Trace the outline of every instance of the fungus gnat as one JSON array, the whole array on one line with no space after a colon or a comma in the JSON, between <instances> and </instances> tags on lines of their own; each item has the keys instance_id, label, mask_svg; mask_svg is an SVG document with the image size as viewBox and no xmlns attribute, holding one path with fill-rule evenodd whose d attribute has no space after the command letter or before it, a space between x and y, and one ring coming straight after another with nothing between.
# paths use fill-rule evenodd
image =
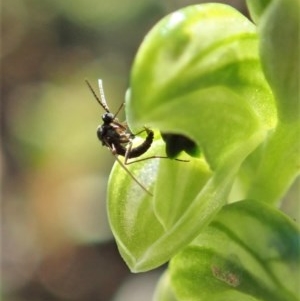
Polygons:
<instances>
[{"instance_id":1,"label":"fungus gnat","mask_svg":"<svg viewBox=\"0 0 300 301\"><path fill-rule=\"evenodd\" d=\"M98 126L97 133L98 138L102 143L102 145L107 147L115 157L118 162L121 166L138 185L147 193L152 196L152 193L147 190L129 170L125 165L149 159L160 158L169 158L165 156L152 156L128 162L129 159L140 157L151 147L154 137L154 132L150 129L146 127L136 135L131 132L126 123L121 123L117 118L117 116L125 104L123 102L115 114L111 113L109 108L105 99L104 91L101 78L98 82L100 94L100 99L97 95L88 80L85 81L97 101L105 111L102 117L103 124ZM133 138L142 132L146 132L147 135L145 139L140 145L133 147ZM118 157L119 155L124 157L124 164ZM175 159L175 160L187 162L185 160Z\"/></svg>"}]
</instances>

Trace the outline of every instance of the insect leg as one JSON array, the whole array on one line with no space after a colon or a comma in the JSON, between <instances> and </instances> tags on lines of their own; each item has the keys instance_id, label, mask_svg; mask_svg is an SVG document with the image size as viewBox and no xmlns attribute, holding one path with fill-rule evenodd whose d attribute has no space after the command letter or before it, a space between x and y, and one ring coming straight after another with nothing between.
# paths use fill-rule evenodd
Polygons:
<instances>
[{"instance_id":1,"label":"insect leg","mask_svg":"<svg viewBox=\"0 0 300 301\"><path fill-rule=\"evenodd\" d=\"M128 145L126 149L126 152L124 158L124 164L127 165L131 163L128 163L129 157L132 149L133 143L131 139L128 143Z\"/></svg>"},{"instance_id":2,"label":"insect leg","mask_svg":"<svg viewBox=\"0 0 300 301\"><path fill-rule=\"evenodd\" d=\"M118 154L117 154L115 149L112 147L105 141L105 144L109 149L116 159L120 165L128 174L145 192L151 196L153 196L153 194L144 187L138 180L129 170L126 166L125 167L126 162L125 160L123 164L123 162L119 159ZM125 159L126 161L126 155L125 153Z\"/></svg>"},{"instance_id":3,"label":"insect leg","mask_svg":"<svg viewBox=\"0 0 300 301\"><path fill-rule=\"evenodd\" d=\"M175 160L181 162L191 162L188 160L181 159L175 158L173 159L166 156L160 156L152 155L154 156L150 156L145 158L138 159L128 162L127 160L125 164L125 161L124 164L128 165L139 162L151 159L164 159Z\"/></svg>"},{"instance_id":4,"label":"insect leg","mask_svg":"<svg viewBox=\"0 0 300 301\"><path fill-rule=\"evenodd\" d=\"M119 113L124 106L126 104L123 102L120 106L117 111L114 115L114 118L116 118Z\"/></svg>"}]
</instances>

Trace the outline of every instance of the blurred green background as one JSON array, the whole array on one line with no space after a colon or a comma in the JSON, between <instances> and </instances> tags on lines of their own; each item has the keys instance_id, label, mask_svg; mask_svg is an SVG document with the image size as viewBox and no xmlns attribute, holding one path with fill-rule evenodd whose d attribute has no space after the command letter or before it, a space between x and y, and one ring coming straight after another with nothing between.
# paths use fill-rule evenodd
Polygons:
<instances>
[{"instance_id":1,"label":"blurred green background","mask_svg":"<svg viewBox=\"0 0 300 301\"><path fill-rule=\"evenodd\" d=\"M1 43L1 120L2 138L1 163L2 167L1 230L2 279L1 288L3 299L11 301L110 300L118 301L151 300L153 289L162 269L141 275L131 275L121 259L107 224L105 198L107 180L114 158L96 138L96 129L101 120L102 110L83 81L87 78L97 89L97 78L103 78L106 98L113 113L123 101L129 78L130 70L135 54L145 35L155 23L167 14L186 5L200 3L200 1L158 0L97 0L81 0L77 1L63 0L7 0L1 2ZM221 2L233 5L247 15L244 0L228 1Z\"/></svg>"}]
</instances>

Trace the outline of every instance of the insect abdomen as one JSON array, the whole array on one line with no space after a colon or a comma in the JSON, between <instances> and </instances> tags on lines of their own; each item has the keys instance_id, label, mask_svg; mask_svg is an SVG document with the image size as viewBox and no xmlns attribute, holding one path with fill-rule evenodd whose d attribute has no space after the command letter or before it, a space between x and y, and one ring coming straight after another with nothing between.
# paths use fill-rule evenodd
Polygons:
<instances>
[{"instance_id":1,"label":"insect abdomen","mask_svg":"<svg viewBox=\"0 0 300 301\"><path fill-rule=\"evenodd\" d=\"M128 158L133 158L138 157L143 154L150 148L154 138L154 132L151 130L147 129L147 136L144 142L140 145L132 149L131 150L129 154L128 153Z\"/></svg>"}]
</instances>

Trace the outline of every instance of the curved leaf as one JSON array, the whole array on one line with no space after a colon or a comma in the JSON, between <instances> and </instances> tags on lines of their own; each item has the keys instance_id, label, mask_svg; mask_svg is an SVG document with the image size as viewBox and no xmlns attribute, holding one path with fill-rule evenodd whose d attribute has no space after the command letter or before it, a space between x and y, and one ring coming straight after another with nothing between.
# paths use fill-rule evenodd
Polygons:
<instances>
[{"instance_id":1,"label":"curved leaf","mask_svg":"<svg viewBox=\"0 0 300 301\"><path fill-rule=\"evenodd\" d=\"M258 24L260 19L263 14L265 10L272 0L246 0L247 5L252 19L254 20L256 24Z\"/></svg>"},{"instance_id":2,"label":"curved leaf","mask_svg":"<svg viewBox=\"0 0 300 301\"><path fill-rule=\"evenodd\" d=\"M234 300L254 300L287 301L298 300L297 296L299 283L300 253L299 245L300 233L297 226L280 212L260 202L250 201L241 201L224 207L209 226L202 232L192 244L172 259L170 266L170 272L171 286L178 300L200 301L205 300L227 301Z\"/></svg>"},{"instance_id":3,"label":"curved leaf","mask_svg":"<svg viewBox=\"0 0 300 301\"><path fill-rule=\"evenodd\" d=\"M155 292L153 297L153 301L180 301L175 296L170 283L170 276L168 270L163 273L163 274L160 278L157 286L156 287Z\"/></svg>"},{"instance_id":4,"label":"curved leaf","mask_svg":"<svg viewBox=\"0 0 300 301\"><path fill-rule=\"evenodd\" d=\"M300 45L299 40L300 12L300 2L297 0L273 0L262 17L259 29L261 35L260 44L260 52L265 74L268 81L274 93L278 110L279 120L286 123L297 121L299 124L300 120L299 110L300 108L300 102L299 98L300 94L299 86L300 78Z\"/></svg>"},{"instance_id":5,"label":"curved leaf","mask_svg":"<svg viewBox=\"0 0 300 301\"><path fill-rule=\"evenodd\" d=\"M273 0L269 5L261 17L259 29L260 35L260 49L262 64L268 81L274 92L278 113L278 122L276 128L269 136L255 161L251 173L248 174L248 178L251 179L250 187L246 197L261 200L273 204L278 204L295 179L299 175L300 169L300 158L299 154L300 146L300 92L299 88L300 78L300 45L299 41L300 7L300 2L297 0Z\"/></svg>"},{"instance_id":6,"label":"curved leaf","mask_svg":"<svg viewBox=\"0 0 300 301\"><path fill-rule=\"evenodd\" d=\"M134 63L131 76L131 88L127 103L127 117L129 124L133 127L140 127L146 124L155 128L159 128L162 132L183 134L193 139L203 151L206 158L212 169L217 168L232 149L257 131L261 130L265 131L275 126L276 114L272 95L262 73L258 53L258 44L255 26L241 14L229 6L218 4L206 4L188 7L169 15L157 24L146 37L139 50Z\"/></svg>"},{"instance_id":7,"label":"curved leaf","mask_svg":"<svg viewBox=\"0 0 300 301\"><path fill-rule=\"evenodd\" d=\"M130 269L135 272L145 271L156 267L166 262L180 250L196 237L201 230L206 226L225 203L235 175L240 165L239 157L245 157L249 149L253 149L256 145L258 137L254 136L244 142L244 150L238 149L235 154L226 159L226 163L217 172L211 173L203 159L195 159L191 162L179 162L171 160L160 161L158 176L156 172L158 159L149 160L129 166L130 171L134 173L140 170L139 178L145 184L147 179L149 188L156 181L154 188L154 197L150 197L129 177L119 165L115 165L111 176L108 194L109 198L108 211L111 228L116 239L120 252ZM158 153L162 150L162 144L159 139L154 145L149 154ZM182 185L182 178L190 185ZM167 176L171 170L173 176Z\"/></svg>"},{"instance_id":8,"label":"curved leaf","mask_svg":"<svg viewBox=\"0 0 300 301\"><path fill-rule=\"evenodd\" d=\"M144 41L139 51L133 67L130 90L127 99L127 115L130 126L137 129L144 125L156 127L166 133L178 133L192 138L203 151L206 161L201 156L199 159L189 158L190 162L186 163L168 160L149 160L131 165L130 169L154 195L153 199L145 194L119 166L115 167L110 180L108 210L112 230L115 236L122 256L132 271L143 271L159 266L167 261L197 236L200 231L206 226L225 203L233 182L242 162L262 142L270 128L275 125L275 111L272 96L261 71L258 55L257 39L254 25L238 12L226 5L210 4L192 6L169 15L156 25ZM157 139L148 155L163 155L163 151L161 141Z\"/></svg>"}]
</instances>

